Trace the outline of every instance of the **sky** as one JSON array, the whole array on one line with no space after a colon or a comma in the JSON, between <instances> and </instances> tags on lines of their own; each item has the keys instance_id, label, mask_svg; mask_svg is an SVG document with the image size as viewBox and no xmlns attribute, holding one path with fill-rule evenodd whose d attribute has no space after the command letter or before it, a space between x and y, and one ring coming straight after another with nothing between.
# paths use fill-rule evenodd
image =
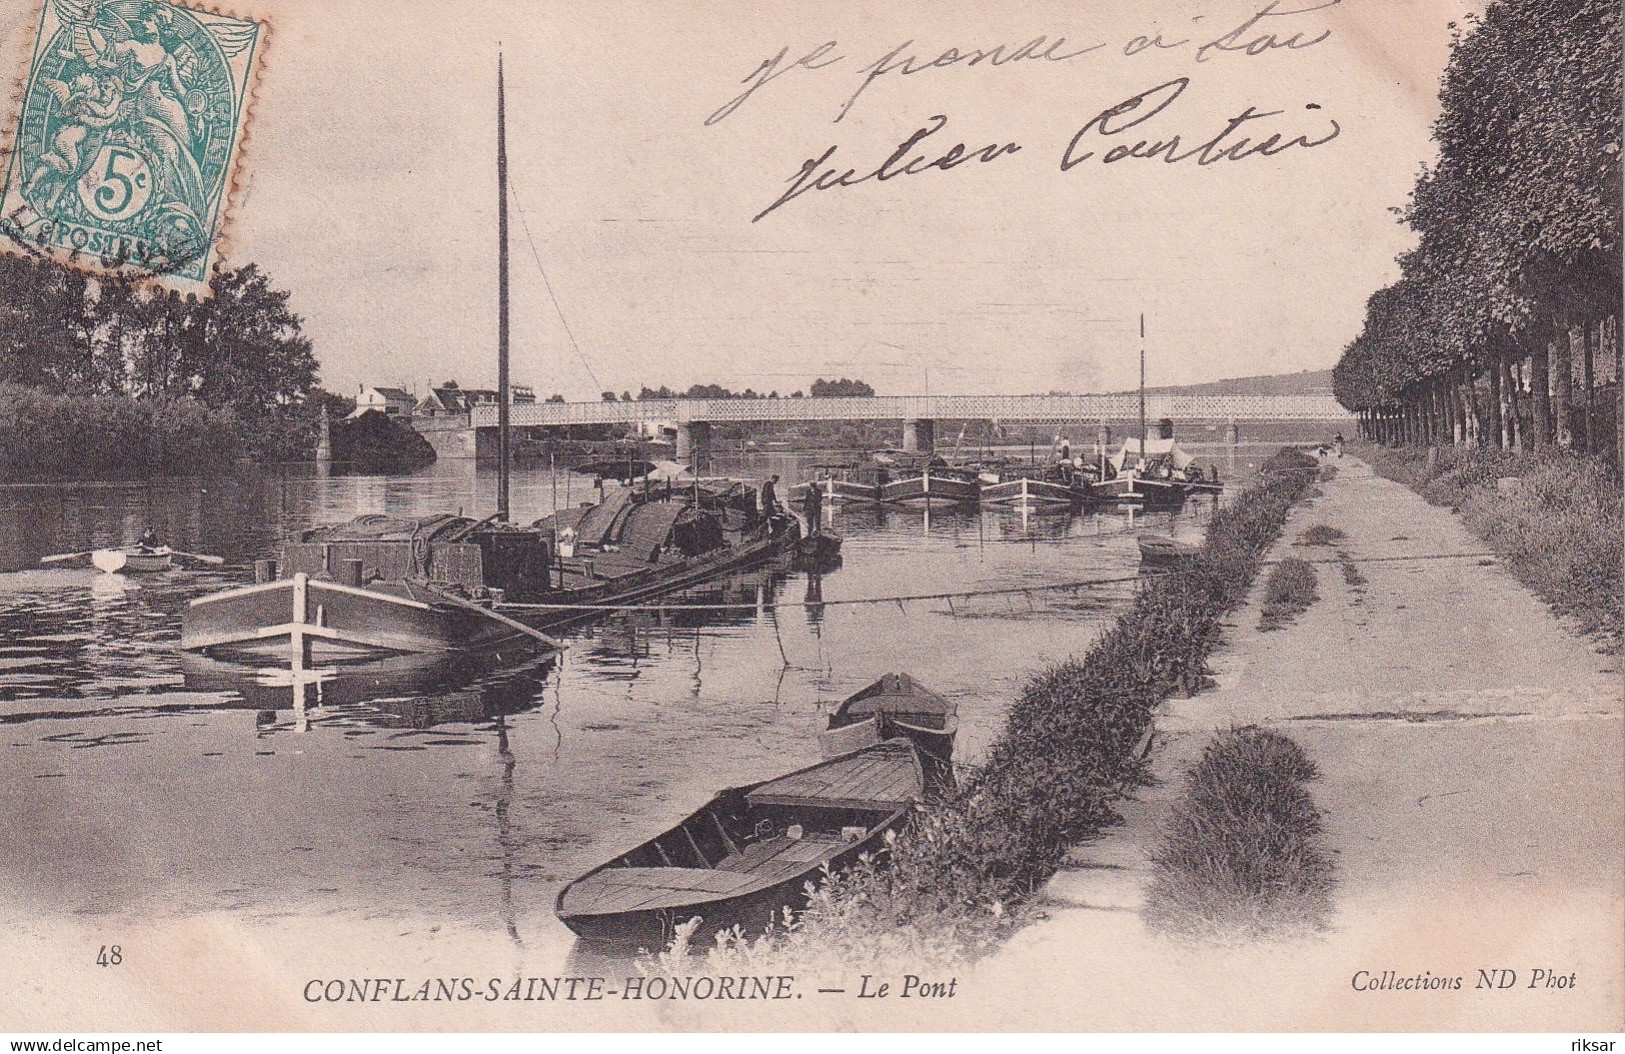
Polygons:
<instances>
[{"instance_id":1,"label":"sky","mask_svg":"<svg viewBox=\"0 0 1625 1054\"><path fill-rule=\"evenodd\" d=\"M1125 390L1137 383L1138 317L1145 314L1150 384L1327 368L1359 330L1366 296L1398 276L1394 257L1412 242L1393 214L1434 152L1428 137L1459 0L1136 0L891 3L845 0L764 3L486 0L246 0L216 5L269 25L226 233L226 263L256 263L286 290L314 343L325 387L352 394L360 384L494 383L497 322L496 64L505 61L510 165L514 381L571 397L703 382L789 394L820 376L862 377L884 394ZM869 174L920 129L935 128L895 164L1016 144L997 156L798 194L769 210L811 160L836 151L812 172ZM0 0L0 70L25 70L38 21L38 0ZM1215 151L1273 135L1316 143L1203 164ZM1183 161L1107 155L1178 134ZM725 116L710 121L781 50L775 73ZM1205 155L1196 150L1249 108L1256 113ZM968 58L1003 45L1000 64ZM1139 97L1139 109L1100 116Z\"/></svg>"}]
</instances>

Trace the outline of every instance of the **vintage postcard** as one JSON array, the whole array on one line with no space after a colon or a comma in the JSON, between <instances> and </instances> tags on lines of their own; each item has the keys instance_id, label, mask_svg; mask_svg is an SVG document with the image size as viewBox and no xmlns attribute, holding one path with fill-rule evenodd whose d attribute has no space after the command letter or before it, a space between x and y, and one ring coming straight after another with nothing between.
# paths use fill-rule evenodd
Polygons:
<instances>
[{"instance_id":1,"label":"vintage postcard","mask_svg":"<svg viewBox=\"0 0 1625 1054\"><path fill-rule=\"evenodd\" d=\"M1554 1032L1590 1038L1625 1029L1625 681L1621 675L1621 11L1603 0L1190 0L752 4L506 0L0 0L0 976L7 1036L213 1032Z\"/></svg>"}]
</instances>

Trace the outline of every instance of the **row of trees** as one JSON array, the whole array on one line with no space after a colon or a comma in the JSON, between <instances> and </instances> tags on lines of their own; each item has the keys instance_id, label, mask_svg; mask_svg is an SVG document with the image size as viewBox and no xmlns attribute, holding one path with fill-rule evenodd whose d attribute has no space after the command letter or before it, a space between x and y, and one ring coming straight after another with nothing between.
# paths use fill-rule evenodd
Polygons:
<instances>
[{"instance_id":1,"label":"row of trees","mask_svg":"<svg viewBox=\"0 0 1625 1054\"><path fill-rule=\"evenodd\" d=\"M1345 350L1333 374L1334 392L1343 405L1360 413L1369 437L1385 441L1448 441L1531 450L1551 446L1618 455L1616 423L1621 366L1618 321L1621 310L1620 11L1615 0L1490 0L1483 13L1456 28L1452 56L1441 86L1441 115L1433 128L1440 159L1422 174L1401 217L1420 237L1416 248L1400 258L1402 278L1369 298L1363 332Z\"/></svg>"},{"instance_id":2,"label":"row of trees","mask_svg":"<svg viewBox=\"0 0 1625 1054\"><path fill-rule=\"evenodd\" d=\"M623 391L618 398L611 390L600 394L603 402L626 402L656 399L777 399L782 397L776 390L765 393L759 393L748 387L741 392L735 392L718 384L695 384L681 393L663 385L658 388L643 387L635 397L628 391ZM836 380L816 379L810 387L811 397L869 397L875 394L874 388L862 381L843 378ZM565 402L563 396L555 395L546 400L550 402ZM788 398L804 398L803 391L795 390Z\"/></svg>"},{"instance_id":3,"label":"row of trees","mask_svg":"<svg viewBox=\"0 0 1625 1054\"><path fill-rule=\"evenodd\" d=\"M108 413L128 422L150 420L167 445L182 422L197 425L198 434L192 448L269 459L310 457L321 406L339 418L354 404L319 390L316 359L299 317L289 309L289 297L253 264L213 276L209 296L186 295L119 276L98 276L26 256L0 254L0 383L40 394L39 406L60 410L62 427L32 437L39 445L71 448L76 436L87 443L86 432L68 428L67 420ZM220 446L222 422L233 422L238 442ZM114 412L118 399L142 405ZM64 398L84 403L70 414ZM131 471L141 461L131 447ZM154 469L168 457L154 455Z\"/></svg>"}]
</instances>

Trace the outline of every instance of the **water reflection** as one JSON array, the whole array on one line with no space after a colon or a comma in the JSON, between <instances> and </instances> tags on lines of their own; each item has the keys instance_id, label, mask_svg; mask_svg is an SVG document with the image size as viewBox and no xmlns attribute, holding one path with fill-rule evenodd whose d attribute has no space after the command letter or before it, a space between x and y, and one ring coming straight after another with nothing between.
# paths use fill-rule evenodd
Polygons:
<instances>
[{"instance_id":1,"label":"water reflection","mask_svg":"<svg viewBox=\"0 0 1625 1054\"><path fill-rule=\"evenodd\" d=\"M314 724L347 727L357 724L423 730L450 723L473 724L530 710L540 705L554 662L553 654L531 658L493 653L474 655L398 655L336 667L306 667L292 659L284 668L242 665L191 653L180 653L185 690L222 696L222 705L257 710L260 733L291 730L305 733ZM280 716L287 710L291 725Z\"/></svg>"}]
</instances>

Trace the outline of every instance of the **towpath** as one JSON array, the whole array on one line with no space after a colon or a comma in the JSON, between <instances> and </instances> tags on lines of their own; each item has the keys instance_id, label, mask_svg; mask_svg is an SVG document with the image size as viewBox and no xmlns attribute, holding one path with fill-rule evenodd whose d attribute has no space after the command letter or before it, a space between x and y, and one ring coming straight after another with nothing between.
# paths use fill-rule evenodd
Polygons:
<instances>
[{"instance_id":1,"label":"towpath","mask_svg":"<svg viewBox=\"0 0 1625 1054\"><path fill-rule=\"evenodd\" d=\"M978 969L975 984L1004 994L1012 1020L1091 1030L1619 1030L1624 1026L1625 894L1625 746L1620 665L1557 621L1542 603L1491 558L1430 555L1482 553L1487 548L1453 516L1346 456L1319 496L1294 508L1271 559L1295 555L1317 561L1320 600L1282 630L1258 629L1263 575L1212 660L1218 686L1191 699L1170 700L1159 717L1158 784L1127 805L1125 824L1079 850L1044 891L1047 919L1029 927ZM1151 873L1148 859L1185 773L1216 730L1253 722L1297 739L1320 767L1310 788L1325 820L1324 840L1337 868L1333 913L1321 938L1226 948L1187 944L1149 932L1139 915ZM1462 986L1419 990L1381 986L1390 977L1460 977ZM1336 547L1299 545L1300 533L1318 523L1344 532ZM1345 581L1336 553L1351 556L1365 582Z\"/></svg>"}]
</instances>

